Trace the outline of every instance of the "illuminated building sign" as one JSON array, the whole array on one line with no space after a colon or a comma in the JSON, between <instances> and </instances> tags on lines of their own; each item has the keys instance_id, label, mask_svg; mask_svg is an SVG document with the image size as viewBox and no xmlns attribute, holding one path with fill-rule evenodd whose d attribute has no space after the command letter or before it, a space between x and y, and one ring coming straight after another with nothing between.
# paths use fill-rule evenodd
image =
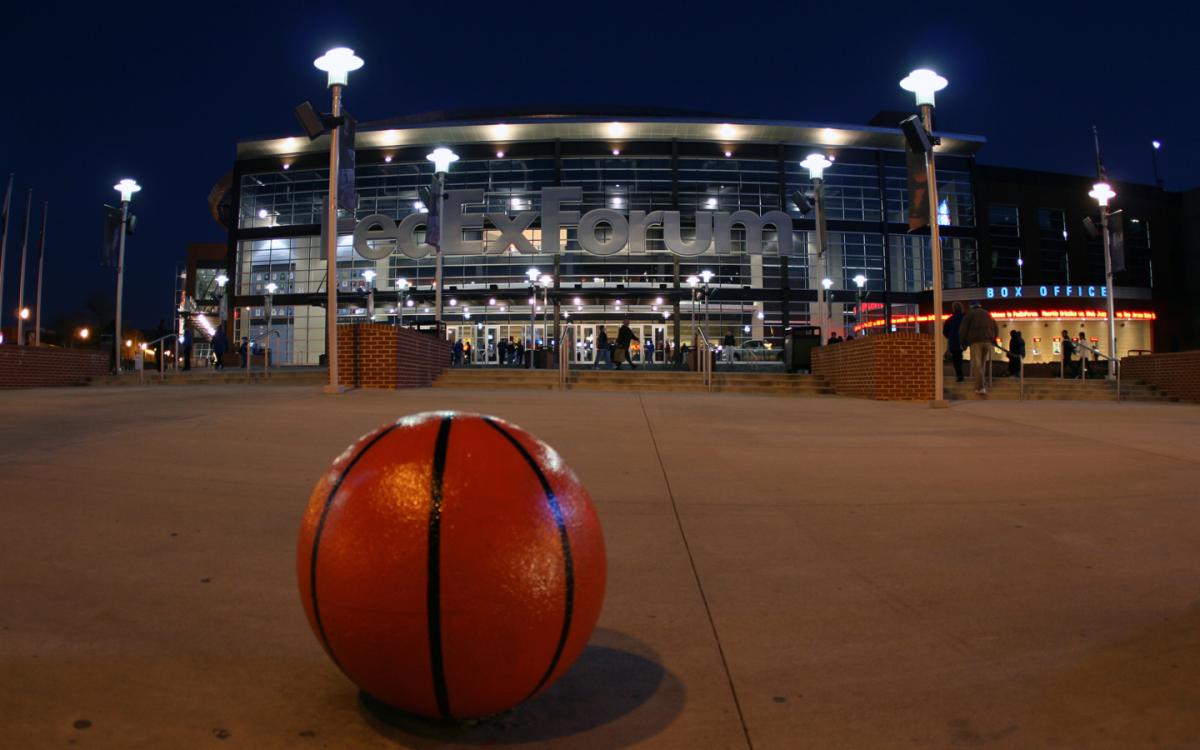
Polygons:
<instances>
[{"instance_id":1,"label":"illuminated building sign","mask_svg":"<svg viewBox=\"0 0 1200 750\"><path fill-rule=\"evenodd\" d=\"M1056 297L1107 298L1107 287L1095 285L1049 285L1031 286L1014 286L988 287L983 290L988 299L1010 299L1039 297L1043 298Z\"/></svg>"},{"instance_id":2,"label":"illuminated building sign","mask_svg":"<svg viewBox=\"0 0 1200 750\"><path fill-rule=\"evenodd\" d=\"M514 215L468 211L467 205L484 203L483 189L446 190L442 208L441 252L446 255L485 255L482 240L462 240L464 231L482 232L486 222L501 236L487 248L486 254L500 254L512 248L523 254L561 253L564 227L575 226L578 243L585 253L602 256L613 255L627 248L631 254L645 254L647 229L660 227L667 251L680 256L698 256L715 248L716 255L733 255L733 227L743 229L746 255L763 255L767 226L773 227L779 255L787 256L793 253L793 230L791 217L784 211L769 211L760 215L744 209L732 212L697 211L687 240L679 211L667 210L618 212L612 209L597 209L581 214L565 205L582 203L582 187L555 187L541 189L541 211L522 211ZM414 259L424 257L436 251L432 244L416 242L417 227L428 228L430 213L412 213L399 222L383 214L373 214L356 223L352 246L361 257L379 261L397 252ZM540 218L541 246L535 246L525 233Z\"/></svg>"},{"instance_id":3,"label":"illuminated building sign","mask_svg":"<svg viewBox=\"0 0 1200 750\"><path fill-rule=\"evenodd\" d=\"M1102 310L1046 310L988 311L994 319L1005 321L1022 320L1094 320L1103 321L1107 319L1107 313ZM1115 311L1115 320L1153 321L1158 318L1154 311ZM931 314L892 316L892 325L931 323L935 317ZM885 319L875 319L855 325L853 330L860 331L884 326Z\"/></svg>"}]
</instances>

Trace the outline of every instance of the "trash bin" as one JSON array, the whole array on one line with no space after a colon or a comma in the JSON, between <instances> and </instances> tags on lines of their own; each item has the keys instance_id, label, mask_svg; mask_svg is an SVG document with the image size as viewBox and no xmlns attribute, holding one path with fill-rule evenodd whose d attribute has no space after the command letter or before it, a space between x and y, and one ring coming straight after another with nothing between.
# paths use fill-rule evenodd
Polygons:
<instances>
[{"instance_id":1,"label":"trash bin","mask_svg":"<svg viewBox=\"0 0 1200 750\"><path fill-rule=\"evenodd\" d=\"M821 345L822 336L820 327L815 326L799 326L788 328L785 335L784 348L784 361L787 372L792 373L799 371L810 372L812 367L812 349Z\"/></svg>"}]
</instances>

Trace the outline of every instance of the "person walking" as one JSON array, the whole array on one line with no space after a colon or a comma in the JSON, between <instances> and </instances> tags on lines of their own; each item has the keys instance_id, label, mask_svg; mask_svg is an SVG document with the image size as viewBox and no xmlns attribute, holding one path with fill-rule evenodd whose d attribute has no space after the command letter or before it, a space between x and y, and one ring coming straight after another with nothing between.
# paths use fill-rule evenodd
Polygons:
<instances>
[{"instance_id":1,"label":"person walking","mask_svg":"<svg viewBox=\"0 0 1200 750\"><path fill-rule=\"evenodd\" d=\"M989 313L977 301L971 303L971 309L964 315L960 328L959 334L961 345L969 347L972 371L975 384L975 392L986 396L985 368L989 366L990 353L995 344L998 333L997 325Z\"/></svg>"},{"instance_id":2,"label":"person walking","mask_svg":"<svg viewBox=\"0 0 1200 750\"><path fill-rule=\"evenodd\" d=\"M647 339L643 347L644 357L643 363L648 366L653 363L655 348L653 339Z\"/></svg>"},{"instance_id":3,"label":"person walking","mask_svg":"<svg viewBox=\"0 0 1200 750\"><path fill-rule=\"evenodd\" d=\"M238 350L239 358L239 368L245 368L247 363L247 357L249 356L248 343L248 337L242 337Z\"/></svg>"},{"instance_id":4,"label":"person walking","mask_svg":"<svg viewBox=\"0 0 1200 750\"><path fill-rule=\"evenodd\" d=\"M1016 330L1011 330L1008 348L1009 352L1008 357L1008 373L1010 377L1019 377L1021 372L1021 363L1025 355L1025 342L1020 331Z\"/></svg>"},{"instance_id":5,"label":"person walking","mask_svg":"<svg viewBox=\"0 0 1200 750\"><path fill-rule=\"evenodd\" d=\"M613 366L609 348L609 340L604 325L599 325L597 331L595 342L595 356L593 369L598 369L602 362L607 364L608 368L612 370Z\"/></svg>"},{"instance_id":6,"label":"person walking","mask_svg":"<svg viewBox=\"0 0 1200 750\"><path fill-rule=\"evenodd\" d=\"M215 370L224 370L224 365L223 358L229 346L229 343L223 326L219 326L215 332L212 339L212 349L216 360L214 366Z\"/></svg>"},{"instance_id":7,"label":"person walking","mask_svg":"<svg viewBox=\"0 0 1200 750\"><path fill-rule=\"evenodd\" d=\"M462 362L463 352L464 351L462 338L456 339L452 347L452 353L451 362L452 366L456 367L460 366Z\"/></svg>"},{"instance_id":8,"label":"person walking","mask_svg":"<svg viewBox=\"0 0 1200 750\"><path fill-rule=\"evenodd\" d=\"M960 335L960 328L964 315L963 305L959 302L953 302L952 313L943 325L943 335L947 340L947 350L953 366L957 382L963 382L963 350Z\"/></svg>"},{"instance_id":9,"label":"person walking","mask_svg":"<svg viewBox=\"0 0 1200 750\"><path fill-rule=\"evenodd\" d=\"M631 369L636 369L636 365L633 362L630 356L630 346L633 341L639 341L638 337L633 332L629 324L629 318L626 318L619 329L614 357L615 369L619 370L622 363L628 361Z\"/></svg>"},{"instance_id":10,"label":"person walking","mask_svg":"<svg viewBox=\"0 0 1200 750\"><path fill-rule=\"evenodd\" d=\"M1098 358L1096 351L1089 340L1085 331L1081 329L1078 336L1078 351L1079 357L1080 379L1085 376L1088 363L1088 354L1091 353L1094 360Z\"/></svg>"},{"instance_id":11,"label":"person walking","mask_svg":"<svg viewBox=\"0 0 1200 750\"><path fill-rule=\"evenodd\" d=\"M1073 377L1073 368L1072 357L1075 348L1072 342L1070 334L1067 330L1063 330L1061 337L1061 350L1062 366L1060 375L1064 379Z\"/></svg>"}]
</instances>

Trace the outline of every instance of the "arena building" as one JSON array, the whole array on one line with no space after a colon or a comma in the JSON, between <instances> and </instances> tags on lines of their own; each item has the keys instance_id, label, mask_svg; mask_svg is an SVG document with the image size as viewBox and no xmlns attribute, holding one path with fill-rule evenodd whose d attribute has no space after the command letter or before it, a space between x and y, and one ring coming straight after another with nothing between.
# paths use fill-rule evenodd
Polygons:
<instances>
[{"instance_id":1,"label":"arena building","mask_svg":"<svg viewBox=\"0 0 1200 750\"><path fill-rule=\"evenodd\" d=\"M426 242L427 207L420 197L434 175L428 153L445 146L457 154L446 181L443 233L445 335L471 343L470 361L480 365L500 365L501 342L552 344L571 326L575 362L591 362L598 325L612 331L628 318L645 344L635 357L667 365L697 328L744 353L777 348L789 327L817 325L846 335L929 329L932 278L928 231L909 234L907 173L898 113L881 113L870 126L829 125L687 115L614 113L600 114L441 113L358 126L355 145L357 210L339 212L336 273L340 321L373 320L432 329L434 318L434 256ZM937 152L938 208L947 301L980 299L1008 326L1026 327L1032 362L1053 358L1063 328L1106 343L1105 296L1116 296L1119 353L1162 348L1160 325L1171 293L1174 208L1161 189L1117 183L1114 207L1124 209L1127 268L1106 288L1100 240L1086 236L1082 220L1099 212L1087 196L1092 179L982 166L975 159L986 140L981 136L943 133ZM240 142L232 170L209 197L214 216L230 231L223 259L191 260L184 296L194 298L201 330L228 319L231 339L272 334L273 360L279 364L318 364L325 351L326 262L323 258L322 223L328 178L328 139L295 136ZM817 220L809 203L815 186L802 161L815 152L834 162L823 172L827 255L818 260ZM823 307L821 279L833 282Z\"/></svg>"}]
</instances>

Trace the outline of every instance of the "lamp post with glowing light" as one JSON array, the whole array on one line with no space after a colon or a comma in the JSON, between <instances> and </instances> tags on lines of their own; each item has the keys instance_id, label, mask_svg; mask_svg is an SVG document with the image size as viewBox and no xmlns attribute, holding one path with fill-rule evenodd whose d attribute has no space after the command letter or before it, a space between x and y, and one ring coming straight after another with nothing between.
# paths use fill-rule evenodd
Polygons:
<instances>
[{"instance_id":1,"label":"lamp post with glowing light","mask_svg":"<svg viewBox=\"0 0 1200 750\"><path fill-rule=\"evenodd\" d=\"M1109 344L1108 379L1116 378L1116 356L1115 323L1113 277L1107 204L1116 194L1107 182L1097 182L1088 195L1096 200L1100 207L1102 237L1104 253L1106 282L1107 319Z\"/></svg>"},{"instance_id":2,"label":"lamp post with glowing light","mask_svg":"<svg viewBox=\"0 0 1200 750\"><path fill-rule=\"evenodd\" d=\"M373 322L374 318L375 298L375 291L374 280L378 273L372 269L368 269L363 271L362 275L367 285L367 314L368 322Z\"/></svg>"},{"instance_id":3,"label":"lamp post with glowing light","mask_svg":"<svg viewBox=\"0 0 1200 750\"><path fill-rule=\"evenodd\" d=\"M1154 139L1151 144L1152 146L1152 161L1156 186L1161 189L1163 186L1163 182L1159 177L1157 154L1162 145L1160 141Z\"/></svg>"},{"instance_id":4,"label":"lamp post with glowing light","mask_svg":"<svg viewBox=\"0 0 1200 750\"><path fill-rule=\"evenodd\" d=\"M934 154L932 149L924 155L930 214L930 241L933 278L933 308L934 372L935 388L933 406L942 407L947 405L944 396L944 368L943 364L944 338L941 334L943 312L942 291L943 278L942 257L938 220L938 200ZM916 104L919 108L923 126L932 143L933 141L933 113L936 92L946 88L948 80L930 69L919 69L913 71L899 83L901 88L914 93Z\"/></svg>"},{"instance_id":5,"label":"lamp post with glowing light","mask_svg":"<svg viewBox=\"0 0 1200 750\"><path fill-rule=\"evenodd\" d=\"M329 383L325 389L326 393L340 393L337 347L337 316L338 312L337 293L337 238L339 146L342 111L342 88L348 84L348 73L360 69L364 63L350 48L338 47L328 51L313 62L316 68L327 73L327 85L332 95L332 121L330 149L328 197L326 209L327 243L325 250L327 265L327 314L326 357L329 370Z\"/></svg>"},{"instance_id":6,"label":"lamp post with glowing light","mask_svg":"<svg viewBox=\"0 0 1200 750\"><path fill-rule=\"evenodd\" d=\"M813 153L807 156L799 165L808 171L809 177L813 182L816 232L817 238L817 274L823 278L829 275L827 252L827 232L823 191L823 171L833 165L832 161L820 154ZM825 327L831 325L831 321L822 320L821 327L824 334ZM823 306L819 306L823 312Z\"/></svg>"},{"instance_id":7,"label":"lamp post with glowing light","mask_svg":"<svg viewBox=\"0 0 1200 750\"><path fill-rule=\"evenodd\" d=\"M446 178L451 164L460 158L448 148L439 147L426 156L434 165L434 175L431 185L431 191L436 202L436 230L435 241L430 243L435 247L435 321L438 335L442 336L443 307L442 303L443 281L443 255L442 251L443 241L442 232ZM431 234L431 227L427 227L427 235Z\"/></svg>"},{"instance_id":8,"label":"lamp post with glowing light","mask_svg":"<svg viewBox=\"0 0 1200 750\"><path fill-rule=\"evenodd\" d=\"M834 283L832 279L825 277L820 281L824 291L820 305L822 318L827 321L830 326L832 326L831 292L830 291ZM823 337L827 340L832 333L832 329L826 334L823 330Z\"/></svg>"},{"instance_id":9,"label":"lamp post with glowing light","mask_svg":"<svg viewBox=\"0 0 1200 750\"><path fill-rule=\"evenodd\" d=\"M531 321L530 330L530 334L527 340L526 349L529 355L529 365L528 369L534 369L534 347L536 320L536 285L538 280L541 275L539 271L536 267L532 267L527 270L526 275L529 282L530 295L529 300Z\"/></svg>"},{"instance_id":10,"label":"lamp post with glowing light","mask_svg":"<svg viewBox=\"0 0 1200 750\"><path fill-rule=\"evenodd\" d=\"M705 305L704 316L704 324L706 336L710 326L709 321L709 299L711 295L710 288L710 282L715 274L711 270L705 269L700 272L702 284L702 288Z\"/></svg>"},{"instance_id":11,"label":"lamp post with glowing light","mask_svg":"<svg viewBox=\"0 0 1200 750\"><path fill-rule=\"evenodd\" d=\"M122 217L118 243L118 253L115 320L114 325L115 372L120 375L121 369L121 345L123 276L126 236L129 214L129 207L133 194L142 189L133 179L125 178L113 187L121 194L121 203Z\"/></svg>"},{"instance_id":12,"label":"lamp post with glowing light","mask_svg":"<svg viewBox=\"0 0 1200 750\"><path fill-rule=\"evenodd\" d=\"M868 279L861 273L852 278L857 287L855 313L854 319L855 323L855 328L861 331L860 326L862 322L861 320L862 302L864 294L864 287Z\"/></svg>"},{"instance_id":13,"label":"lamp post with glowing light","mask_svg":"<svg viewBox=\"0 0 1200 750\"><path fill-rule=\"evenodd\" d=\"M264 364L265 369L270 367L271 334L273 319L273 296L278 288L277 284L273 282L269 282L265 287L266 293L265 300L266 326L265 339L266 343L265 347Z\"/></svg>"},{"instance_id":14,"label":"lamp post with glowing light","mask_svg":"<svg viewBox=\"0 0 1200 750\"><path fill-rule=\"evenodd\" d=\"M400 277L395 282L398 292L396 309L397 311L397 327L403 327L403 308L407 301L407 291L409 287L409 283L406 278Z\"/></svg>"}]
</instances>

